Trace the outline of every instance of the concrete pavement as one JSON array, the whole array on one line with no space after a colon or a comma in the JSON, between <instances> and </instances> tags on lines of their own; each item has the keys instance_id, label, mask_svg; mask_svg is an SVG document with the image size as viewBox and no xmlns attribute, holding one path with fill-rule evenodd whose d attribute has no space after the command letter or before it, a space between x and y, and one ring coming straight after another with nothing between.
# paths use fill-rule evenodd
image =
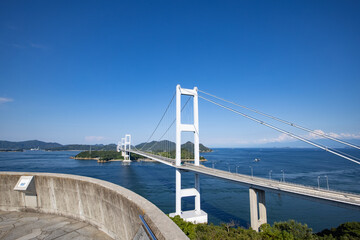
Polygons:
<instances>
[{"instance_id":1,"label":"concrete pavement","mask_svg":"<svg viewBox=\"0 0 360 240\"><path fill-rule=\"evenodd\" d=\"M65 239L88 240L97 239L110 240L112 239L108 235L87 223L80 221L56 215L44 214L28 212L10 212L0 211L0 239L5 240L13 240L44 239L48 240L52 239L61 240Z\"/></svg>"}]
</instances>

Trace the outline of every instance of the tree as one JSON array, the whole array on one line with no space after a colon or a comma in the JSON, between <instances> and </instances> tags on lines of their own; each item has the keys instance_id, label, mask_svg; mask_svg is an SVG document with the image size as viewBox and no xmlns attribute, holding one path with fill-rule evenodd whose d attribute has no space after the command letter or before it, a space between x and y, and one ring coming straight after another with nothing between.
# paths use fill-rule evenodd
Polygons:
<instances>
[{"instance_id":1,"label":"tree","mask_svg":"<svg viewBox=\"0 0 360 240\"><path fill-rule=\"evenodd\" d=\"M326 229L316 234L318 235L320 239L332 239L351 240L360 239L360 222L348 222L340 225L336 228Z\"/></svg>"}]
</instances>

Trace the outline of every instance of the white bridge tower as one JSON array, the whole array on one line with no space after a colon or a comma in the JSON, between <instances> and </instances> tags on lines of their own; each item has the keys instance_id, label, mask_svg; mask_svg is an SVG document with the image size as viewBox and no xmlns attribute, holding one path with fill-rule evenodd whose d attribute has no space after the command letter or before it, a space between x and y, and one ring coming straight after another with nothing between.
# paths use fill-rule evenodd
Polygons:
<instances>
[{"instance_id":1,"label":"white bridge tower","mask_svg":"<svg viewBox=\"0 0 360 240\"><path fill-rule=\"evenodd\" d=\"M121 142L118 142L117 149L118 152L122 151L122 155L124 158L124 162L131 162L130 158L131 142L131 136L130 134L126 134L125 136L126 137L121 139Z\"/></svg>"},{"instance_id":2,"label":"white bridge tower","mask_svg":"<svg viewBox=\"0 0 360 240\"><path fill-rule=\"evenodd\" d=\"M177 85L176 90L176 166L181 166L181 136L182 132L194 132L194 165L199 166L200 157L199 152L199 128L198 105L198 90L196 86L194 89L185 89L180 87L180 85ZM170 214L171 217L178 215L183 219L190 222L197 223L207 223L208 219L208 214L201 210L200 191L200 183L199 174L195 173L195 188L181 189L181 170L177 168L176 171L176 209L175 213ZM193 124L181 124L181 95L193 96L193 108L194 114ZM195 209L188 211L182 211L181 204L181 199L184 197L195 197Z\"/></svg>"}]
</instances>

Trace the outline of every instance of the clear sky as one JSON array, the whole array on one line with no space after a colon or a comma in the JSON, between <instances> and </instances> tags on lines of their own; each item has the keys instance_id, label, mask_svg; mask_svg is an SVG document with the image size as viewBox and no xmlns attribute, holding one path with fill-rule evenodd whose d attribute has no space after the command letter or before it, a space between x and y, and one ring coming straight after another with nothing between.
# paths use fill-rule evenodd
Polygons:
<instances>
[{"instance_id":1,"label":"clear sky","mask_svg":"<svg viewBox=\"0 0 360 240\"><path fill-rule=\"evenodd\" d=\"M136 144L145 141L151 133L172 96L178 83L187 88L196 86L200 89L314 129L323 131L354 142L360 138L360 1L148 1L15 1L1 0L0 5L0 140L18 141L35 139L63 143L115 143L126 133L131 133ZM242 147L290 141L280 134L200 100L200 141L210 146Z\"/></svg>"}]
</instances>

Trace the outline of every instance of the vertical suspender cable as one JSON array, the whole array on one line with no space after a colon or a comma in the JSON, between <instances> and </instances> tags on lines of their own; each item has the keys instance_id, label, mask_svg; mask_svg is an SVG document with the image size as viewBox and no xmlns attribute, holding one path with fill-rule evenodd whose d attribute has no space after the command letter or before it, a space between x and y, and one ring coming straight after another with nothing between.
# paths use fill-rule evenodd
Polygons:
<instances>
[{"instance_id":1,"label":"vertical suspender cable","mask_svg":"<svg viewBox=\"0 0 360 240\"><path fill-rule=\"evenodd\" d=\"M145 143L141 148L140 150L141 150L146 146L148 142L152 137L158 128L163 119L167 112L169 108L175 97L175 93L172 97L172 98L166 109L161 118L156 127L148 139Z\"/></svg>"},{"instance_id":2,"label":"vertical suspender cable","mask_svg":"<svg viewBox=\"0 0 360 240\"><path fill-rule=\"evenodd\" d=\"M149 149L149 150L151 149L159 143L159 141L161 141L165 135L175 123L176 121L176 120L175 118L169 127L168 127L164 134L160 137L158 141L153 144ZM189 98L184 105L181 110L182 112L188 103L190 99L191 98Z\"/></svg>"}]
</instances>

